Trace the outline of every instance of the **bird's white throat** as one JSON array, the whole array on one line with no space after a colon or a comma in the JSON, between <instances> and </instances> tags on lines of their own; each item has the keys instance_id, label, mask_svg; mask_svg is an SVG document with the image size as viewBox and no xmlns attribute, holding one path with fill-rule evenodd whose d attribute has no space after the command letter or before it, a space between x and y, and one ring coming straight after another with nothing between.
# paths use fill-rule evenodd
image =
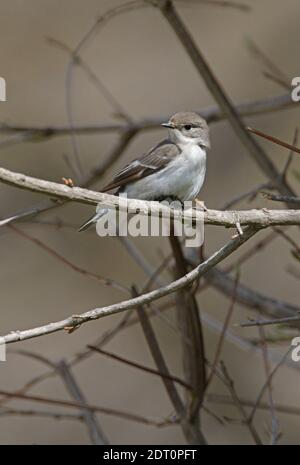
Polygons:
<instances>
[{"instance_id":1,"label":"bird's white throat","mask_svg":"<svg viewBox=\"0 0 300 465\"><path fill-rule=\"evenodd\" d=\"M195 146L199 146L203 144L203 140L200 138L191 137L187 136L184 134L178 129L173 129L169 131L169 136L170 140L180 147L182 150L185 147Z\"/></svg>"}]
</instances>

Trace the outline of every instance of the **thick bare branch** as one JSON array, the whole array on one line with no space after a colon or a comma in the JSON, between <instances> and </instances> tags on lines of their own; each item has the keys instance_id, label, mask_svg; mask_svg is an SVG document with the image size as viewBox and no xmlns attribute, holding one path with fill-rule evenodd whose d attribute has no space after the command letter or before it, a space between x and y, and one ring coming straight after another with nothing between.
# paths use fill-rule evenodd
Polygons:
<instances>
[{"instance_id":1,"label":"thick bare branch","mask_svg":"<svg viewBox=\"0 0 300 465\"><path fill-rule=\"evenodd\" d=\"M186 391L187 409L190 423L195 426L200 425L200 408L202 404L206 385L205 353L203 331L197 302L194 295L188 287L182 289L176 295L175 299L177 311L177 316L178 326L182 335L182 351L183 367L186 379L193 389L192 393ZM173 225L170 237L170 242L175 261L175 269L174 274L177 279L183 276L187 273L187 264L181 248L181 244L175 235Z\"/></svg>"},{"instance_id":2,"label":"thick bare branch","mask_svg":"<svg viewBox=\"0 0 300 465\"><path fill-rule=\"evenodd\" d=\"M170 218L170 209L166 206L158 202L150 202L133 199L127 199L85 189L77 187L70 187L66 185L27 176L23 174L10 171L4 168L0 168L0 181L17 187L57 198L86 204L95 205L102 203L109 208L116 208L127 209L129 213L135 213L138 211L142 214L148 215L151 208L151 214L156 215L164 214ZM236 227L237 221L241 226L252 225L260 227L283 225L300 225L300 210L267 210L267 209L243 211L228 211L208 210L204 212L199 210L190 209L183 212L180 210L171 209L171 216L175 219L181 220L185 219L188 220L194 219L203 221L207 224L231 227Z\"/></svg>"}]
</instances>

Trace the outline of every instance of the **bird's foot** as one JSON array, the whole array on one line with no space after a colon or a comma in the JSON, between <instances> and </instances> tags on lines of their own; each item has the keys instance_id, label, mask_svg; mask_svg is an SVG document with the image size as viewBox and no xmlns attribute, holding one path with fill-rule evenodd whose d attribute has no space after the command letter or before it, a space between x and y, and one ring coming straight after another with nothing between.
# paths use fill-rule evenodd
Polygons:
<instances>
[{"instance_id":1,"label":"bird's foot","mask_svg":"<svg viewBox=\"0 0 300 465\"><path fill-rule=\"evenodd\" d=\"M63 183L69 187L74 187L74 181L70 178L68 178L62 177L62 181L65 182Z\"/></svg>"}]
</instances>

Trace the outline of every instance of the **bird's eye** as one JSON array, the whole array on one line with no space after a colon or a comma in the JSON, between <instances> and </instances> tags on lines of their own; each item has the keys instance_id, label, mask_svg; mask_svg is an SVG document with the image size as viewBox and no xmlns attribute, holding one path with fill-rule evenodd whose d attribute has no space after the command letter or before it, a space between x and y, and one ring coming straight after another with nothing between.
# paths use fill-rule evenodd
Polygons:
<instances>
[{"instance_id":1,"label":"bird's eye","mask_svg":"<svg viewBox=\"0 0 300 465\"><path fill-rule=\"evenodd\" d=\"M184 128L186 130L190 130L191 129L191 125L185 125Z\"/></svg>"}]
</instances>

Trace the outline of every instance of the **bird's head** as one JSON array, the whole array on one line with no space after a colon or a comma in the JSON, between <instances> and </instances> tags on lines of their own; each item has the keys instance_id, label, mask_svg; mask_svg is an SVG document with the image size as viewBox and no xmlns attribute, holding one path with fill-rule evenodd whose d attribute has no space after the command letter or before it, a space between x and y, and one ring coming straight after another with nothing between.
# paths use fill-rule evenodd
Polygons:
<instances>
[{"instance_id":1,"label":"bird's head","mask_svg":"<svg viewBox=\"0 0 300 465\"><path fill-rule=\"evenodd\" d=\"M207 124L205 120L197 114L192 112L180 112L175 114L171 117L167 123L163 123L162 126L169 128L170 139L176 143L186 144L193 142L197 144L206 149L210 148L210 144L209 129Z\"/></svg>"}]
</instances>

